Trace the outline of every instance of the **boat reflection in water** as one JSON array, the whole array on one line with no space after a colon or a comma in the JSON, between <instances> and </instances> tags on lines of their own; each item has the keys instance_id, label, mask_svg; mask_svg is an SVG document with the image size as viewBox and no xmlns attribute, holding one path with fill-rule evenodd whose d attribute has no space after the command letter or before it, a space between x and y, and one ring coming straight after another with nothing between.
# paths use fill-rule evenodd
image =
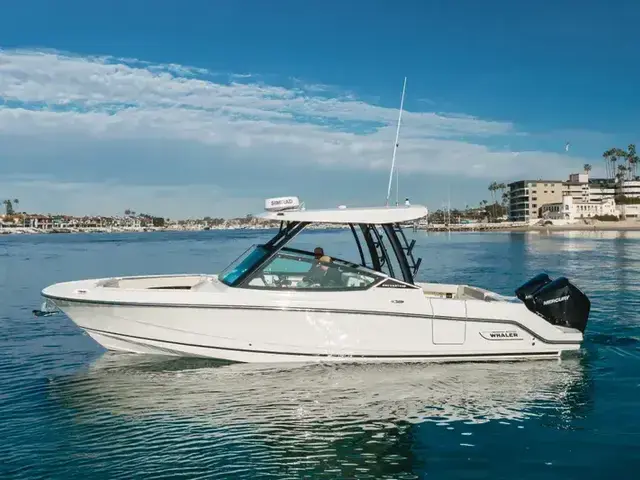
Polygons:
<instances>
[{"instance_id":1,"label":"boat reflection in water","mask_svg":"<svg viewBox=\"0 0 640 480\"><path fill-rule=\"evenodd\" d=\"M584 359L576 358L558 362L540 361L472 364L330 364L273 366L253 364L222 365L209 360L179 358L173 359L106 354L84 372L52 382L52 395L74 412L75 425L92 424L88 437L95 438L104 418L127 420L125 427L111 428L108 441L123 445L128 439L145 438L145 448L150 449L161 438L171 444L172 453L185 455L199 465L193 469L222 471L225 465L235 465L234 475L286 467L287 474L320 473L346 478L360 472L379 478L392 473L414 471L430 452L417 453L415 442L439 444L432 431L456 430L458 446L471 439L462 433L484 428L473 424L496 422L504 429L520 428L533 418L544 417L544 425L565 426L582 415L589 404L589 384ZM417 440L425 427L431 429L427 439ZM481 441L483 431L477 430L472 443Z\"/></svg>"}]
</instances>

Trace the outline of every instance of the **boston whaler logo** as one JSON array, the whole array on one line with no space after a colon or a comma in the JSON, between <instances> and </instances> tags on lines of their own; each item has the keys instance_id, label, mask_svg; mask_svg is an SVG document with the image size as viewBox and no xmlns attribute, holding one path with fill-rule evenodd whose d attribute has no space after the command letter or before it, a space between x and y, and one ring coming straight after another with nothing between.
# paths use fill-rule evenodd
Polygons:
<instances>
[{"instance_id":1,"label":"boston whaler logo","mask_svg":"<svg viewBox=\"0 0 640 480\"><path fill-rule=\"evenodd\" d=\"M480 333L482 337L488 340L521 340L522 338L519 333L520 332L514 331L484 331Z\"/></svg>"}]
</instances>

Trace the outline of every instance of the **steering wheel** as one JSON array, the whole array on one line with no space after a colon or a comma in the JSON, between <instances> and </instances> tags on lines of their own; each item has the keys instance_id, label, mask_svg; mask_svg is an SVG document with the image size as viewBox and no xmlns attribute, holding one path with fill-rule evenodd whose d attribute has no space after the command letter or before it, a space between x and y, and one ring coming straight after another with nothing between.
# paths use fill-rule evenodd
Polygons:
<instances>
[{"instance_id":1,"label":"steering wheel","mask_svg":"<svg viewBox=\"0 0 640 480\"><path fill-rule=\"evenodd\" d=\"M260 273L259 277L263 282L264 286L269 286L270 284L271 283L266 280L266 278L265 274L270 272L263 270ZM279 284L280 280L279 277L274 274L270 273L274 285L278 287L282 285Z\"/></svg>"},{"instance_id":2,"label":"steering wheel","mask_svg":"<svg viewBox=\"0 0 640 480\"><path fill-rule=\"evenodd\" d=\"M282 276L271 273L272 280L272 284L277 287L281 287L284 286L287 279L286 278L282 278L280 277ZM269 285L265 277L265 272L263 271L260 276L265 285Z\"/></svg>"},{"instance_id":3,"label":"steering wheel","mask_svg":"<svg viewBox=\"0 0 640 480\"><path fill-rule=\"evenodd\" d=\"M284 275L281 279L279 275L272 282L276 284L276 287L287 287L291 285L291 281L285 276Z\"/></svg>"}]
</instances>

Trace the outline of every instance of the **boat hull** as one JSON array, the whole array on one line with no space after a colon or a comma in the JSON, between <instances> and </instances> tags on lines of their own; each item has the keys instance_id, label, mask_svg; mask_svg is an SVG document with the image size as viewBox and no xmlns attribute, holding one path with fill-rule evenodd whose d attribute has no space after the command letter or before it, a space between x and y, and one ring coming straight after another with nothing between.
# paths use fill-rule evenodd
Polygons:
<instances>
[{"instance_id":1,"label":"boat hull","mask_svg":"<svg viewBox=\"0 0 640 480\"><path fill-rule=\"evenodd\" d=\"M243 305L167 306L108 304L58 298L52 300L70 319L107 350L135 353L205 357L237 362L405 362L428 361L479 361L542 358L556 358L566 351L578 350L581 343L569 334L566 339L542 339L529 329L513 321L442 317L431 315L395 314L349 310L331 310L314 307L260 307Z\"/></svg>"}]
</instances>

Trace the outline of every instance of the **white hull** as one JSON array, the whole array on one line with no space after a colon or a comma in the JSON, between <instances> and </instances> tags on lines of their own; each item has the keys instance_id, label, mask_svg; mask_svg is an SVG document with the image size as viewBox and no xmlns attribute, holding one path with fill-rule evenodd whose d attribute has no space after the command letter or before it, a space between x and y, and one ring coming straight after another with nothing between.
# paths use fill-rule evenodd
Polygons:
<instances>
[{"instance_id":1,"label":"white hull","mask_svg":"<svg viewBox=\"0 0 640 480\"><path fill-rule=\"evenodd\" d=\"M537 358L556 358L564 351L579 350L583 335L578 330L555 326L529 311L522 303L513 303L484 290L452 285L420 284L422 289L375 288L357 292L285 292L229 288L212 276L184 276L134 277L122 279L89 280L52 285L42 292L96 341L108 350L136 353L207 357L237 362L385 362L505 360ZM189 289L166 288L182 284ZM453 298L443 298L448 292Z\"/></svg>"},{"instance_id":2,"label":"white hull","mask_svg":"<svg viewBox=\"0 0 640 480\"><path fill-rule=\"evenodd\" d=\"M438 350L427 351L423 354L408 355L400 354L392 356L386 355L374 355L362 356L358 353L342 353L338 351L332 354L319 354L307 353L298 355L293 353L281 354L223 349L210 346L201 346L180 344L176 342L160 341L126 335L109 334L99 333L95 331L86 332L97 342L108 350L130 353L158 355L169 355L211 358L235 362L254 363L276 363L289 362L293 363L322 362L339 362L356 363L379 362L395 362L404 363L429 361L434 362L444 362L465 361L469 362L484 361L506 361L510 360L559 358L563 351L570 350L566 348L549 351L520 352L516 351L497 353L478 352L474 353Z\"/></svg>"}]
</instances>

